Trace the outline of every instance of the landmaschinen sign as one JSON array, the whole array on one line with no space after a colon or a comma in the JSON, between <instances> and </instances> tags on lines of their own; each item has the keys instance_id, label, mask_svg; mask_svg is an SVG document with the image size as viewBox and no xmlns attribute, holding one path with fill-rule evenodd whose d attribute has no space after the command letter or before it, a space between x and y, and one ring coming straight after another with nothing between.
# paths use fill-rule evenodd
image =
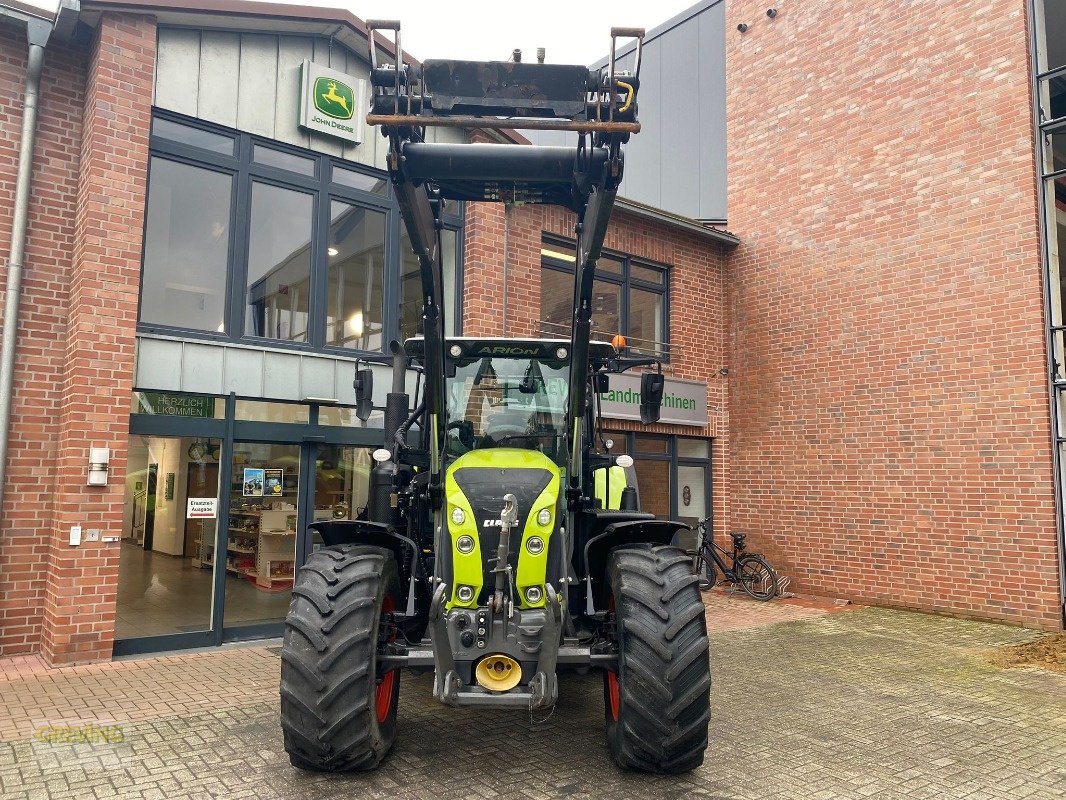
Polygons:
<instances>
[{"instance_id":1,"label":"landmaschinen sign","mask_svg":"<svg viewBox=\"0 0 1066 800\"><path fill-rule=\"evenodd\" d=\"M702 427L708 425L707 387L705 383L666 378L659 422ZM640 373L635 373L610 374L610 390L600 395L603 416L631 420L640 420Z\"/></svg>"}]
</instances>

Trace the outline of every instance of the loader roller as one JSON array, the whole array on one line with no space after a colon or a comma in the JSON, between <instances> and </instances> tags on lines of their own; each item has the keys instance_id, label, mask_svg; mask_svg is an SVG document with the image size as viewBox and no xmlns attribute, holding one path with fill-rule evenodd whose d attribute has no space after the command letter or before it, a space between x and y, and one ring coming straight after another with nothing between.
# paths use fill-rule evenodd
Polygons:
<instances>
[{"instance_id":1,"label":"loader roller","mask_svg":"<svg viewBox=\"0 0 1066 800\"><path fill-rule=\"evenodd\" d=\"M315 522L325 546L310 555L296 577L282 648L281 718L286 750L295 766L316 771L368 770L379 765L395 741L401 669L433 673L433 696L444 705L525 710L551 709L558 700L560 673L601 671L607 745L614 762L625 770L678 774L701 765L707 744L710 676L704 609L689 557L671 543L686 525L642 512L631 457L612 455L600 428L599 395L608 390L612 374L641 368L641 418L645 425L658 420L664 386L657 359L631 357L623 346L591 340L592 293L596 266L623 171L623 145L637 132L641 29L613 29L607 68L507 62L427 61L416 67L381 55L377 37L392 37L392 53L402 54L398 22L368 22L373 92L367 119L388 139L387 169L420 271L423 335L391 346L392 384L384 410L384 446L375 452L364 519ZM576 262L571 335L557 340L445 337L440 229L445 200L559 204L575 213ZM556 129L576 132L577 147L428 143L424 132L431 127ZM356 368L357 415L366 420L371 412L372 371ZM634 39L632 69L620 70L616 47L619 39ZM405 375L419 373L415 397L405 392Z\"/></svg>"}]
</instances>

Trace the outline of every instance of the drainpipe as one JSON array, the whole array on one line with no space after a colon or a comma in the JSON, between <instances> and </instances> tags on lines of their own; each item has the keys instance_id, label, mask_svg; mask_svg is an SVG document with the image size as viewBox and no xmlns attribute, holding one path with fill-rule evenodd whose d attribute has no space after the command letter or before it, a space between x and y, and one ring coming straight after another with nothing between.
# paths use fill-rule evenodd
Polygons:
<instances>
[{"instance_id":1,"label":"drainpipe","mask_svg":"<svg viewBox=\"0 0 1066 800\"><path fill-rule=\"evenodd\" d=\"M35 142L40 82L45 46L53 29L52 21L27 16L6 8L0 8L0 16L13 16L25 22L27 27L28 51L23 114L8 266L0 358L0 525L2 521L3 490L6 483L7 454L11 415L16 339L24 256L26 241L33 154Z\"/></svg>"}]
</instances>

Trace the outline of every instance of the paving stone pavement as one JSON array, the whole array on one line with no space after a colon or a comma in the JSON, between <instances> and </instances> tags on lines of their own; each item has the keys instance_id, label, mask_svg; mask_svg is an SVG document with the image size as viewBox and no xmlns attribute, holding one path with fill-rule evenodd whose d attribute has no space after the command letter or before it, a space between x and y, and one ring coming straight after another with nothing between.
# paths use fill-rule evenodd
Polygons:
<instances>
[{"instance_id":1,"label":"paving stone pavement","mask_svg":"<svg viewBox=\"0 0 1066 800\"><path fill-rule=\"evenodd\" d=\"M564 675L559 706L547 720L521 713L447 709L431 699L429 676L403 676L397 745L378 772L334 776L304 774L288 766L278 729L277 656L267 645L49 671L29 658L0 663L0 797L7 798L235 798L447 797L462 798L751 798L1066 798L1066 676L1034 669L1004 671L986 664L980 652L994 646L1030 640L1039 634L1021 629L867 607L833 614L829 605L801 602L758 604L717 592L710 596L714 713L708 762L690 775L665 777L623 774L610 763L604 743L600 676ZM121 743L48 744L33 738L40 725L81 720L122 725Z\"/></svg>"}]
</instances>

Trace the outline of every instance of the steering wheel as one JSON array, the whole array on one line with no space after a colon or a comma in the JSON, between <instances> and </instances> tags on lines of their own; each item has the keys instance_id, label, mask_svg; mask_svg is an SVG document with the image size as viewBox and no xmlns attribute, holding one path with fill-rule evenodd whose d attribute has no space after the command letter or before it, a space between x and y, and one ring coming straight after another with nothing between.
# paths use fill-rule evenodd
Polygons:
<instances>
[{"instance_id":1,"label":"steering wheel","mask_svg":"<svg viewBox=\"0 0 1066 800\"><path fill-rule=\"evenodd\" d=\"M463 420L454 420L448 423L446 427L446 432L454 429L458 431L457 438L459 442L469 450L474 448L475 444L474 438L473 425L469 420L461 419Z\"/></svg>"}]
</instances>

